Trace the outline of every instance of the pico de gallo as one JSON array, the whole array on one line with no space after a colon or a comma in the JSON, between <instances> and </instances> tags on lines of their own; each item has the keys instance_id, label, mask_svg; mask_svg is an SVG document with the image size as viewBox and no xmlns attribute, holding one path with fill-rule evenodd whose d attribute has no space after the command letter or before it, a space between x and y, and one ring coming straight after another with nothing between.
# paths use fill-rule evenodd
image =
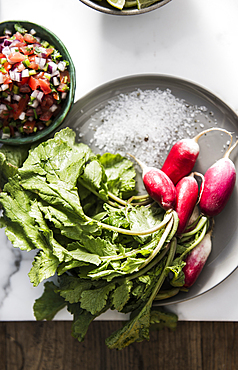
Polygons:
<instances>
[{"instance_id":1,"label":"pico de gallo","mask_svg":"<svg viewBox=\"0 0 238 370\"><path fill-rule=\"evenodd\" d=\"M66 98L69 90L70 80L70 76L67 67L69 65L68 61L63 60L58 50L48 42L39 38L34 29L27 30L17 23L13 32L7 29L4 31L4 35L0 36L0 136L4 139L12 137L30 135L42 130L49 126L62 107L63 102Z\"/></svg>"}]
</instances>

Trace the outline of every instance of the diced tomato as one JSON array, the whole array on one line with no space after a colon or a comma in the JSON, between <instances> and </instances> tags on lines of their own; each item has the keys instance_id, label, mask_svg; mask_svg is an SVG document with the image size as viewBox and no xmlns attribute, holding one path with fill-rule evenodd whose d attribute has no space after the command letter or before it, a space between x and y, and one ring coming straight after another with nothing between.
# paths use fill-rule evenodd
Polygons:
<instances>
[{"instance_id":1,"label":"diced tomato","mask_svg":"<svg viewBox=\"0 0 238 370\"><path fill-rule=\"evenodd\" d=\"M12 83L12 81L8 73L4 75L4 79L2 80L4 80L4 84L8 84Z\"/></svg>"},{"instance_id":2,"label":"diced tomato","mask_svg":"<svg viewBox=\"0 0 238 370\"><path fill-rule=\"evenodd\" d=\"M59 83L61 84L57 87L57 91L64 92L68 90L68 88L67 84L63 83Z\"/></svg>"},{"instance_id":3,"label":"diced tomato","mask_svg":"<svg viewBox=\"0 0 238 370\"><path fill-rule=\"evenodd\" d=\"M35 78L32 76L30 76L28 83L28 84L32 90L36 90L40 85L39 80Z\"/></svg>"},{"instance_id":4,"label":"diced tomato","mask_svg":"<svg viewBox=\"0 0 238 370\"><path fill-rule=\"evenodd\" d=\"M34 48L32 48L28 46L22 46L18 49L25 55L30 55L34 53Z\"/></svg>"},{"instance_id":5,"label":"diced tomato","mask_svg":"<svg viewBox=\"0 0 238 370\"><path fill-rule=\"evenodd\" d=\"M28 84L28 81L30 77L23 77L21 81L17 84L21 85L19 86L23 85Z\"/></svg>"},{"instance_id":6,"label":"diced tomato","mask_svg":"<svg viewBox=\"0 0 238 370\"><path fill-rule=\"evenodd\" d=\"M39 66L35 61L35 57L36 57L35 55L31 55L30 57L29 55L29 59L30 63L29 68L37 70L39 67Z\"/></svg>"},{"instance_id":7,"label":"diced tomato","mask_svg":"<svg viewBox=\"0 0 238 370\"><path fill-rule=\"evenodd\" d=\"M34 77L37 79L44 78L44 72L41 72L37 73Z\"/></svg>"},{"instance_id":8,"label":"diced tomato","mask_svg":"<svg viewBox=\"0 0 238 370\"><path fill-rule=\"evenodd\" d=\"M39 65L37 63L33 62L31 62L29 66L29 68L36 70L40 69L39 68Z\"/></svg>"},{"instance_id":9,"label":"diced tomato","mask_svg":"<svg viewBox=\"0 0 238 370\"><path fill-rule=\"evenodd\" d=\"M40 87L44 94L48 94L51 93L50 81L46 79L40 79L42 78L38 79L39 83L40 83Z\"/></svg>"},{"instance_id":10,"label":"diced tomato","mask_svg":"<svg viewBox=\"0 0 238 370\"><path fill-rule=\"evenodd\" d=\"M29 95L26 94L22 96L17 105L17 109L14 109L13 107L13 116L14 120L18 119L21 113L26 109L28 101L29 101Z\"/></svg>"},{"instance_id":11,"label":"diced tomato","mask_svg":"<svg viewBox=\"0 0 238 370\"><path fill-rule=\"evenodd\" d=\"M25 42L15 41L14 43L14 47L17 47L19 49L26 46L26 43Z\"/></svg>"},{"instance_id":12,"label":"diced tomato","mask_svg":"<svg viewBox=\"0 0 238 370\"><path fill-rule=\"evenodd\" d=\"M64 70L66 71L60 72L60 82L63 83L70 83L70 75L68 70Z\"/></svg>"},{"instance_id":13,"label":"diced tomato","mask_svg":"<svg viewBox=\"0 0 238 370\"><path fill-rule=\"evenodd\" d=\"M28 121L24 123L23 128L24 132L28 134L30 134L34 132L35 122L36 121Z\"/></svg>"},{"instance_id":14,"label":"diced tomato","mask_svg":"<svg viewBox=\"0 0 238 370\"><path fill-rule=\"evenodd\" d=\"M25 56L22 53L18 52L13 52L9 54L8 57L8 61L9 59L11 63L15 63L20 62L24 60L25 60Z\"/></svg>"},{"instance_id":15,"label":"diced tomato","mask_svg":"<svg viewBox=\"0 0 238 370\"><path fill-rule=\"evenodd\" d=\"M14 36L16 37L16 39L22 42L24 42L24 38L22 34L21 33L17 31Z\"/></svg>"},{"instance_id":16,"label":"diced tomato","mask_svg":"<svg viewBox=\"0 0 238 370\"><path fill-rule=\"evenodd\" d=\"M47 48L45 53L43 54L46 54L46 58L47 57L51 54L53 53L54 49L52 48Z\"/></svg>"},{"instance_id":17,"label":"diced tomato","mask_svg":"<svg viewBox=\"0 0 238 370\"><path fill-rule=\"evenodd\" d=\"M25 93L23 94L27 93L31 93L31 89L29 85L27 83L23 84L20 83L19 90L20 93Z\"/></svg>"},{"instance_id":18,"label":"diced tomato","mask_svg":"<svg viewBox=\"0 0 238 370\"><path fill-rule=\"evenodd\" d=\"M35 56L36 58L35 54L30 56L29 57L29 61L31 62L35 62Z\"/></svg>"},{"instance_id":19,"label":"diced tomato","mask_svg":"<svg viewBox=\"0 0 238 370\"><path fill-rule=\"evenodd\" d=\"M9 116L10 112L7 110L3 110L0 114L0 118L3 120L7 120Z\"/></svg>"},{"instance_id":20,"label":"diced tomato","mask_svg":"<svg viewBox=\"0 0 238 370\"><path fill-rule=\"evenodd\" d=\"M9 125L9 129L10 129L11 136L15 136L14 127L11 125Z\"/></svg>"},{"instance_id":21,"label":"diced tomato","mask_svg":"<svg viewBox=\"0 0 238 370\"><path fill-rule=\"evenodd\" d=\"M34 36L30 34L26 33L24 36L24 41L26 41L28 43L35 43L36 40Z\"/></svg>"},{"instance_id":22,"label":"diced tomato","mask_svg":"<svg viewBox=\"0 0 238 370\"><path fill-rule=\"evenodd\" d=\"M54 99L52 95L46 94L48 95L45 95L42 101L41 106L42 109L45 113L54 103Z\"/></svg>"},{"instance_id":23,"label":"diced tomato","mask_svg":"<svg viewBox=\"0 0 238 370\"><path fill-rule=\"evenodd\" d=\"M3 66L6 71L9 71L12 67L12 65L10 63L6 62L5 62Z\"/></svg>"},{"instance_id":24,"label":"diced tomato","mask_svg":"<svg viewBox=\"0 0 238 370\"><path fill-rule=\"evenodd\" d=\"M2 53L0 53L0 58L5 58L6 56Z\"/></svg>"},{"instance_id":25,"label":"diced tomato","mask_svg":"<svg viewBox=\"0 0 238 370\"><path fill-rule=\"evenodd\" d=\"M53 92L53 98L57 101L61 100L60 99L60 97L58 93L57 92Z\"/></svg>"},{"instance_id":26,"label":"diced tomato","mask_svg":"<svg viewBox=\"0 0 238 370\"><path fill-rule=\"evenodd\" d=\"M42 121L45 121L46 122L50 120L52 116L52 112L48 111L46 112L41 115L40 115L39 119Z\"/></svg>"},{"instance_id":27,"label":"diced tomato","mask_svg":"<svg viewBox=\"0 0 238 370\"><path fill-rule=\"evenodd\" d=\"M24 64L21 62L17 63L15 65L17 69L18 72L20 72L24 70L25 68Z\"/></svg>"}]
</instances>

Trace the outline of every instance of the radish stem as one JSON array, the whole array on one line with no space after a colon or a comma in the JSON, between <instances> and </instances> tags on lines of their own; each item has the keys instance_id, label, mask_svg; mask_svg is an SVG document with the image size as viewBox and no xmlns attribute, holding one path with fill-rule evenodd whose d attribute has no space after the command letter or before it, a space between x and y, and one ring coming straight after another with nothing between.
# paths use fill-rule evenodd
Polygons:
<instances>
[{"instance_id":1,"label":"radish stem","mask_svg":"<svg viewBox=\"0 0 238 370\"><path fill-rule=\"evenodd\" d=\"M166 275L166 271L167 267L171 264L174 258L176 250L177 244L177 239L175 238L172 239L171 244L167 260L164 268L157 282L154 290L147 303L147 305L153 304L152 303L161 287L165 279Z\"/></svg>"},{"instance_id":2,"label":"radish stem","mask_svg":"<svg viewBox=\"0 0 238 370\"><path fill-rule=\"evenodd\" d=\"M230 154L237 145L238 144L238 140L232 145L234 146L230 147L224 155L223 158L229 158Z\"/></svg>"},{"instance_id":3,"label":"radish stem","mask_svg":"<svg viewBox=\"0 0 238 370\"><path fill-rule=\"evenodd\" d=\"M180 255L179 260L182 261L187 254L201 242L206 234L208 227L207 223L205 223L202 230L201 234L199 236L191 246L186 249L186 251L185 251Z\"/></svg>"},{"instance_id":4,"label":"radish stem","mask_svg":"<svg viewBox=\"0 0 238 370\"><path fill-rule=\"evenodd\" d=\"M173 219L171 218L167 225L165 230L157 246L153 251L149 257L148 257L144 263L140 268L141 269L145 267L151 260L155 258L155 257L158 253L164 244L172 228L173 224Z\"/></svg>"},{"instance_id":5,"label":"radish stem","mask_svg":"<svg viewBox=\"0 0 238 370\"><path fill-rule=\"evenodd\" d=\"M221 131L227 133L231 138L231 143L232 141L232 134L228 131L224 129L220 128L212 127L214 128L211 128L207 129L196 135L193 139L196 143L198 142L199 138L205 134L210 132L213 131Z\"/></svg>"},{"instance_id":6,"label":"radish stem","mask_svg":"<svg viewBox=\"0 0 238 370\"><path fill-rule=\"evenodd\" d=\"M173 214L171 211L167 211L169 212L166 212L163 220L157 225L150 229L142 231L135 231L124 229L107 224L101 222L94 219L94 220L87 216L86 217L87 221L92 222L96 222L98 226L103 227L101 228L106 229L115 232L127 235L136 236L146 235L151 234L161 229L165 226L166 226L173 216Z\"/></svg>"},{"instance_id":7,"label":"radish stem","mask_svg":"<svg viewBox=\"0 0 238 370\"><path fill-rule=\"evenodd\" d=\"M188 237L189 235L189 237L195 234L205 225L208 220L209 219L205 216L202 216L196 227L192 230L188 232L181 235L181 239L185 238L183 237Z\"/></svg>"},{"instance_id":8,"label":"radish stem","mask_svg":"<svg viewBox=\"0 0 238 370\"><path fill-rule=\"evenodd\" d=\"M170 298L178 294L180 290L180 288L174 288L166 290L162 291L159 291L161 292L157 294L154 300L162 300Z\"/></svg>"},{"instance_id":9,"label":"radish stem","mask_svg":"<svg viewBox=\"0 0 238 370\"><path fill-rule=\"evenodd\" d=\"M108 196L115 201L122 205L126 206L127 204L127 202L118 197L109 191L108 192Z\"/></svg>"}]
</instances>

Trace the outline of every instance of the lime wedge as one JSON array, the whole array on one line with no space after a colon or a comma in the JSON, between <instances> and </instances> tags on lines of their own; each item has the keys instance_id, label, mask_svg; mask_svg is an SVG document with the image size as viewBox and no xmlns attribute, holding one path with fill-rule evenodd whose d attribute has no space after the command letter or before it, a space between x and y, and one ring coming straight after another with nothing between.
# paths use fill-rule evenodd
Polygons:
<instances>
[{"instance_id":1,"label":"lime wedge","mask_svg":"<svg viewBox=\"0 0 238 370\"><path fill-rule=\"evenodd\" d=\"M118 9L122 10L124 6L125 2L125 0L107 0L108 3L112 6Z\"/></svg>"},{"instance_id":2,"label":"lime wedge","mask_svg":"<svg viewBox=\"0 0 238 370\"><path fill-rule=\"evenodd\" d=\"M157 2L159 2L159 0L136 0L137 2L137 7L138 9L142 9L150 6Z\"/></svg>"},{"instance_id":3,"label":"lime wedge","mask_svg":"<svg viewBox=\"0 0 238 370\"><path fill-rule=\"evenodd\" d=\"M125 0L125 5L124 6L125 8L136 7L137 5L137 4L136 0Z\"/></svg>"}]
</instances>

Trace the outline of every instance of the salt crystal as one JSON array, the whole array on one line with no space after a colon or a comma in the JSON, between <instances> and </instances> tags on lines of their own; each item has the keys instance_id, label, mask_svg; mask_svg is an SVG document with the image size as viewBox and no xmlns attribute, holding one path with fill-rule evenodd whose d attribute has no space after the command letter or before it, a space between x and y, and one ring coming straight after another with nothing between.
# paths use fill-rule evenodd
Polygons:
<instances>
[{"instance_id":1,"label":"salt crystal","mask_svg":"<svg viewBox=\"0 0 238 370\"><path fill-rule=\"evenodd\" d=\"M176 141L186 137L191 137L198 133L199 127L194 125L195 120L199 121L197 117L201 118L208 109L203 106L199 107L190 105L183 100L175 97L168 88L163 91L158 88L154 90L144 90L138 89L127 94L120 93L115 99L109 101L105 107L100 113L100 120L101 124L93 128L89 125L93 134L95 146L99 148L102 152L118 153L124 156L128 153L137 154L137 158L141 160L148 165L152 166L156 163L163 162L170 148ZM205 127L202 121L200 128ZM213 113L210 112L210 119Z\"/></svg>"}]
</instances>

